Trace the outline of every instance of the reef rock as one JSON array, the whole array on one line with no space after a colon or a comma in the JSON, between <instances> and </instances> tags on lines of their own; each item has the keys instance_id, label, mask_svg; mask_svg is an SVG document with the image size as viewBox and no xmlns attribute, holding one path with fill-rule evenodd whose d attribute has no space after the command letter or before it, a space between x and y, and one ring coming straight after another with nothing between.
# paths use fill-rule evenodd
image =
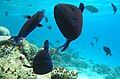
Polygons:
<instances>
[{"instance_id":1,"label":"reef rock","mask_svg":"<svg viewBox=\"0 0 120 79\"><path fill-rule=\"evenodd\" d=\"M9 31L6 27L0 26L0 36L10 36L10 32Z\"/></svg>"}]
</instances>

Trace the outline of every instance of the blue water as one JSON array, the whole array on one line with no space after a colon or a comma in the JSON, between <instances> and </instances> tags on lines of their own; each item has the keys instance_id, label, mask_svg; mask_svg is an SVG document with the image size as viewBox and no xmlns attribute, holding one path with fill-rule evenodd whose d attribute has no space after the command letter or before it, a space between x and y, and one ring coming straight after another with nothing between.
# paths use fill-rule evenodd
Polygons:
<instances>
[{"instance_id":1,"label":"blue water","mask_svg":"<svg viewBox=\"0 0 120 79\"><path fill-rule=\"evenodd\" d=\"M74 41L70 44L69 49L72 49L74 53L78 54L81 57L85 58L89 60L93 60L94 63L107 64L105 65L114 66L120 66L120 1L118 0L14 0L8 1L4 0L0 0L0 26L4 26L8 28L10 31L11 35L17 35L19 31L23 24L27 21L26 19L21 16L24 15L32 15L38 11L38 10L45 9L45 16L47 16L49 20L49 21L47 24L44 19L41 21L41 25L42 23L44 27L40 28L36 28L26 39L31 42L39 46L43 44L43 43L47 38L55 47L58 45L60 46L61 45L65 42L65 38L63 36L60 32L58 28L54 19L53 10L54 6L58 3L67 3L72 4L76 6L79 6L79 3L82 2L86 5L90 4L91 5L96 6L99 10L99 12L97 13L93 13L93 14L86 10L84 10L83 15L83 29L81 34L79 38ZM105 44L107 46L111 49L113 56L110 57L110 58L106 56L102 48ZM111 5L111 3L114 3L118 9L118 10L115 15L113 15L113 11ZM47 29L48 24L49 25L53 26L51 30ZM95 43L94 37L98 37L98 43ZM8 11L8 16L5 16L3 12ZM57 44L55 42L56 40L60 40L60 44ZM92 42L94 43L94 47L91 47L90 42ZM32 4L32 6L28 6L31 4ZM79 53L76 52L80 51L79 52Z\"/></svg>"}]
</instances>

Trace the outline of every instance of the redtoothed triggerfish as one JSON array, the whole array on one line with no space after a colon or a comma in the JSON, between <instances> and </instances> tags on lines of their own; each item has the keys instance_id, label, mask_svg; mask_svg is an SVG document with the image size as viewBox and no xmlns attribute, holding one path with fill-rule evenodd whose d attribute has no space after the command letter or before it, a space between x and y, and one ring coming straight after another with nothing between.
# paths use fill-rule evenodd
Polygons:
<instances>
[{"instance_id":1,"label":"redtoothed triggerfish","mask_svg":"<svg viewBox=\"0 0 120 79\"><path fill-rule=\"evenodd\" d=\"M49 54L49 42L47 39L44 43L44 50L39 51L37 55L34 57L33 61L33 65L32 66L24 65L22 65L28 68L33 68L33 72L36 74L40 74L41 75L46 74L52 71L53 67L52 60Z\"/></svg>"},{"instance_id":2,"label":"redtoothed triggerfish","mask_svg":"<svg viewBox=\"0 0 120 79\"><path fill-rule=\"evenodd\" d=\"M103 49L106 54L107 57L107 54L110 58L111 54L112 56L110 48L106 46L103 46Z\"/></svg>"},{"instance_id":3,"label":"redtoothed triggerfish","mask_svg":"<svg viewBox=\"0 0 120 79\"><path fill-rule=\"evenodd\" d=\"M58 27L63 35L66 39L66 43L63 45L57 48L60 49L58 48L63 48L61 51L61 52L66 50L66 49L69 45L70 42L78 38L81 33L82 29L83 22L83 18L82 14L84 9L84 4L82 3L81 2L79 8L73 5L67 4L59 4L55 5L54 10L54 17Z\"/></svg>"},{"instance_id":4,"label":"redtoothed triggerfish","mask_svg":"<svg viewBox=\"0 0 120 79\"><path fill-rule=\"evenodd\" d=\"M38 26L38 27L42 27L42 24L39 24L42 19L44 15L44 11L38 11L38 12L34 14L34 15L30 17L31 16L27 17L28 19L25 23L20 30L19 34L16 36L11 37L10 40L14 41L15 43L14 47L9 51L12 51L15 46L20 43L21 39L22 41L23 39L24 38L29 34Z\"/></svg>"}]
</instances>

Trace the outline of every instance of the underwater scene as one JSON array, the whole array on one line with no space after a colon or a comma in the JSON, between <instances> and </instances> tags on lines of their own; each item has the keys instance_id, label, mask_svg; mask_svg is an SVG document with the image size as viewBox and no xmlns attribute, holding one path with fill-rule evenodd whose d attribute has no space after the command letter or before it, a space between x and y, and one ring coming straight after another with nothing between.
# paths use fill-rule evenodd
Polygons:
<instances>
[{"instance_id":1,"label":"underwater scene","mask_svg":"<svg viewBox=\"0 0 120 79\"><path fill-rule=\"evenodd\" d=\"M120 79L120 0L0 0L0 79Z\"/></svg>"}]
</instances>

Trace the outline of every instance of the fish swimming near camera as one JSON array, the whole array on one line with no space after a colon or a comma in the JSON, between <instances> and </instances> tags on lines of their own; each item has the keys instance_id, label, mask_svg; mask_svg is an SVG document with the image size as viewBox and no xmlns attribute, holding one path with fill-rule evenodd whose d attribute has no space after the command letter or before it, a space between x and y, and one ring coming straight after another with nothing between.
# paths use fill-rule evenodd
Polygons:
<instances>
[{"instance_id":1,"label":"fish swimming near camera","mask_svg":"<svg viewBox=\"0 0 120 79\"><path fill-rule=\"evenodd\" d=\"M103 46L103 49L106 54L106 57L108 54L109 58L112 54L110 48L106 46Z\"/></svg>"},{"instance_id":2,"label":"fish swimming near camera","mask_svg":"<svg viewBox=\"0 0 120 79\"><path fill-rule=\"evenodd\" d=\"M44 15L44 11L39 11L32 16L31 17L29 16L28 20L27 20L20 30L18 35L16 36L12 36L9 40L13 41L15 43L14 47L9 51L12 51L16 45L18 45L21 41L22 40L28 35L38 26L38 27L42 27L42 24L39 24L42 19Z\"/></svg>"},{"instance_id":3,"label":"fish swimming near camera","mask_svg":"<svg viewBox=\"0 0 120 79\"><path fill-rule=\"evenodd\" d=\"M113 15L117 12L117 8L112 2L111 5L114 12Z\"/></svg>"},{"instance_id":4,"label":"fish swimming near camera","mask_svg":"<svg viewBox=\"0 0 120 79\"><path fill-rule=\"evenodd\" d=\"M49 54L49 42L47 39L44 43L44 49L38 52L38 54L34 57L33 61L33 65L32 66L24 65L22 65L28 68L33 68L33 72L36 74L40 74L41 75L46 74L52 71L53 67L52 60Z\"/></svg>"},{"instance_id":5,"label":"fish swimming near camera","mask_svg":"<svg viewBox=\"0 0 120 79\"><path fill-rule=\"evenodd\" d=\"M70 42L78 38L81 33L82 29L83 22L83 18L82 14L84 9L84 4L82 3L81 2L79 8L73 5L67 4L59 4L55 5L54 10L54 17L58 27L62 34L66 39L66 42L64 43L65 44L57 48L59 49L56 50L63 48L61 51L61 52L65 51L67 47L68 47Z\"/></svg>"}]
</instances>

